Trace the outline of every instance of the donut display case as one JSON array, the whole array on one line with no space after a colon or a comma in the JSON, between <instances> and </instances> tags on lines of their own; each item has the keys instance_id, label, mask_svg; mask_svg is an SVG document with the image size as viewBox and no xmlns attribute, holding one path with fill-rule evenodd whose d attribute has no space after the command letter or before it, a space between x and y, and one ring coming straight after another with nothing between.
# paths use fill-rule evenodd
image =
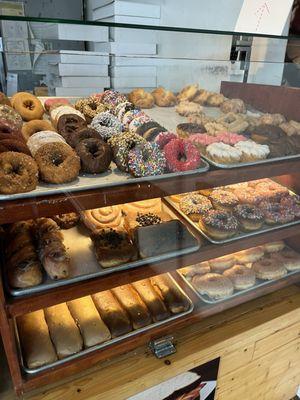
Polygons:
<instances>
[{"instance_id":1,"label":"donut display case","mask_svg":"<svg viewBox=\"0 0 300 400\"><path fill-rule=\"evenodd\" d=\"M179 332L211 318L222 320L224 313L231 311L238 315L241 308L268 295L276 297L277 292L299 285L300 279L300 89L282 84L284 60L277 61L271 69L268 54L270 48L280 55L287 37L249 34L242 35L229 31L208 31L167 26L160 23L145 26L111 21L80 21L0 16L0 22L23 22L35 38L28 38L28 61L32 69L18 75L17 91L3 85L0 95L0 240L1 244L0 303L0 331L14 390L18 396L53 385L91 370L103 371L111 360L126 358L129 352L137 352L142 367L153 356L164 361L148 370L147 374L179 368L181 360L173 365L172 354L183 347ZM61 50L63 39L53 39L53 26L69 29L72 34L78 29L89 29L82 39L69 40L68 50ZM116 376L126 376L132 368L131 364L116 372ZM86 39L94 28L98 36L97 42ZM128 40L118 45L113 38L128 36ZM11 54L5 44L6 69ZM37 55L36 40L45 46ZM266 54L259 53L263 45ZM43 37L51 31L51 38Z\"/></svg>"}]
</instances>

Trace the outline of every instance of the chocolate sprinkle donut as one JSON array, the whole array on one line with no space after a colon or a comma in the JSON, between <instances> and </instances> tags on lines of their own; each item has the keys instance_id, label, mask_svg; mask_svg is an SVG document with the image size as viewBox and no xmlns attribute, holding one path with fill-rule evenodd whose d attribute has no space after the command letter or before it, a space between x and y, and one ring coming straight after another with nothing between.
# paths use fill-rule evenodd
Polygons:
<instances>
[{"instance_id":1,"label":"chocolate sprinkle donut","mask_svg":"<svg viewBox=\"0 0 300 400\"><path fill-rule=\"evenodd\" d=\"M238 221L235 216L234 216L230 213L225 211L213 210L208 210L202 217L202 222L209 227L217 229L223 231L236 231L238 228Z\"/></svg>"},{"instance_id":2,"label":"chocolate sprinkle donut","mask_svg":"<svg viewBox=\"0 0 300 400\"><path fill-rule=\"evenodd\" d=\"M109 167L112 157L110 146L99 138L89 138L81 141L76 147L76 151L79 156L81 160L81 168L83 172L94 174L99 173L106 171Z\"/></svg>"}]
</instances>

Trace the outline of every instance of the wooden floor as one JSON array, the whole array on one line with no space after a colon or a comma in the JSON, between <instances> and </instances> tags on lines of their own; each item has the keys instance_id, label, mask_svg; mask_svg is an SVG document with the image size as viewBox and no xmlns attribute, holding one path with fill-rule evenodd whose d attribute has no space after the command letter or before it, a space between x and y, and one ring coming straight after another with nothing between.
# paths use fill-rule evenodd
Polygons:
<instances>
[{"instance_id":1,"label":"wooden floor","mask_svg":"<svg viewBox=\"0 0 300 400\"><path fill-rule=\"evenodd\" d=\"M124 400L132 395L189 369L220 356L221 359L216 400L288 400L293 398L300 383L300 287L293 286L235 308L176 332L177 343L177 353L169 357L170 365L165 364L165 360L158 360L148 353L144 347L98 366L74 378L24 396L25 400ZM0 400L11 400L15 398L7 375L1 371Z\"/></svg>"}]
</instances>

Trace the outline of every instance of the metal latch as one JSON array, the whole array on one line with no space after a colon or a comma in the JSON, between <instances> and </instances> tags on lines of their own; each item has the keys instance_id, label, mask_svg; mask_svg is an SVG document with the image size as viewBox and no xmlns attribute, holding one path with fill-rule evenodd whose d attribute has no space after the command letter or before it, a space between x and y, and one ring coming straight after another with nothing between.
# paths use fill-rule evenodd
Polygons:
<instances>
[{"instance_id":1,"label":"metal latch","mask_svg":"<svg viewBox=\"0 0 300 400\"><path fill-rule=\"evenodd\" d=\"M149 342L149 347L155 356L160 359L161 358L168 356L175 353L176 352L176 348L173 342L174 338L173 336L167 336L160 338Z\"/></svg>"}]
</instances>

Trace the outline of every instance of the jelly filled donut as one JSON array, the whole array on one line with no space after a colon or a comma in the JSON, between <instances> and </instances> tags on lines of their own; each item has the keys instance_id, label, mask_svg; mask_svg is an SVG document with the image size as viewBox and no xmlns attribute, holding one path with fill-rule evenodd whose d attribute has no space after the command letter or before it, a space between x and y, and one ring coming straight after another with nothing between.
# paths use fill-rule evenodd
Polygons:
<instances>
[{"instance_id":1,"label":"jelly filled donut","mask_svg":"<svg viewBox=\"0 0 300 400\"><path fill-rule=\"evenodd\" d=\"M38 168L36 162L28 155L16 152L5 152L0 155L0 193L6 194L21 193L30 191L35 189L38 182Z\"/></svg>"},{"instance_id":2,"label":"jelly filled donut","mask_svg":"<svg viewBox=\"0 0 300 400\"><path fill-rule=\"evenodd\" d=\"M32 120L22 125L22 134L26 142L28 140L30 136L37 132L44 131L55 131L51 123L45 120Z\"/></svg>"},{"instance_id":3,"label":"jelly filled donut","mask_svg":"<svg viewBox=\"0 0 300 400\"><path fill-rule=\"evenodd\" d=\"M128 167L129 171L133 176L138 177L157 175L160 175L164 173L166 165L166 160L164 155L161 151L156 143L151 143L147 142L136 146L128 152Z\"/></svg>"},{"instance_id":4,"label":"jelly filled donut","mask_svg":"<svg viewBox=\"0 0 300 400\"><path fill-rule=\"evenodd\" d=\"M200 166L201 158L199 150L191 143L187 141L179 139L172 140L164 146L164 150L168 169L172 172L178 172L192 170L196 169Z\"/></svg>"},{"instance_id":5,"label":"jelly filled donut","mask_svg":"<svg viewBox=\"0 0 300 400\"><path fill-rule=\"evenodd\" d=\"M200 217L199 224L201 228L210 236L215 239L221 240L224 239L229 238L233 236L237 233L238 229L238 220L232 214L225 211L214 210L210 210Z\"/></svg>"},{"instance_id":6,"label":"jelly filled donut","mask_svg":"<svg viewBox=\"0 0 300 400\"><path fill-rule=\"evenodd\" d=\"M88 138L80 141L75 149L81 160L81 168L83 172L94 174L103 172L108 169L112 159L112 156L110 146L105 142L99 138Z\"/></svg>"},{"instance_id":7,"label":"jelly filled donut","mask_svg":"<svg viewBox=\"0 0 300 400\"><path fill-rule=\"evenodd\" d=\"M233 293L234 289L233 285L230 279L225 276L219 274L213 273L209 273L204 275L195 275L192 279L192 284L200 294L208 296L213 299L221 299L225 298L229 296Z\"/></svg>"},{"instance_id":8,"label":"jelly filled donut","mask_svg":"<svg viewBox=\"0 0 300 400\"><path fill-rule=\"evenodd\" d=\"M25 92L18 92L13 96L11 101L14 109L20 114L23 120L28 121L37 119L41 119L44 113L44 109L39 99L35 96L29 93Z\"/></svg>"},{"instance_id":9,"label":"jelly filled donut","mask_svg":"<svg viewBox=\"0 0 300 400\"><path fill-rule=\"evenodd\" d=\"M231 268L225 271L224 272L224 276L225 276L230 279L233 284L235 289L238 290L244 290L254 286L254 285L256 281L256 277L254 271L244 265L237 265L239 264L235 265Z\"/></svg>"},{"instance_id":10,"label":"jelly filled donut","mask_svg":"<svg viewBox=\"0 0 300 400\"><path fill-rule=\"evenodd\" d=\"M40 174L41 179L45 182L58 184L72 181L77 178L80 170L80 160L79 158L69 145L62 143L47 143L40 148L35 155L35 159L37 164L39 168Z\"/></svg>"}]
</instances>

